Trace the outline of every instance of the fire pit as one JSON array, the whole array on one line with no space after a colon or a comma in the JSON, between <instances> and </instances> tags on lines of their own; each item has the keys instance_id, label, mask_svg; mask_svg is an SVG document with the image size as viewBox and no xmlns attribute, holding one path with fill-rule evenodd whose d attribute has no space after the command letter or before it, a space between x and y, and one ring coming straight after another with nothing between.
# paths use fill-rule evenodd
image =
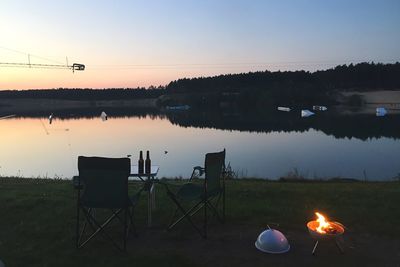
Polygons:
<instances>
[{"instance_id":1,"label":"fire pit","mask_svg":"<svg viewBox=\"0 0 400 267\"><path fill-rule=\"evenodd\" d=\"M307 222L307 227L312 238L316 240L315 244L313 248L312 253L314 255L319 242L323 240L333 240L341 253L345 253L343 249L338 242L337 238L344 234L344 226L337 222L330 222L326 220L324 216L317 212L316 211L317 220Z\"/></svg>"}]
</instances>

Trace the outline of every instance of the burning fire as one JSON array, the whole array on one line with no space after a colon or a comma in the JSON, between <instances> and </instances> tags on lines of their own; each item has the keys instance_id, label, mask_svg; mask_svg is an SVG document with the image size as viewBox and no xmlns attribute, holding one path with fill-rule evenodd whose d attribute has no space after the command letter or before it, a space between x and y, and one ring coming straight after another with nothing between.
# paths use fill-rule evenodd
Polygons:
<instances>
[{"instance_id":1,"label":"burning fire","mask_svg":"<svg viewBox=\"0 0 400 267\"><path fill-rule=\"evenodd\" d=\"M333 222L329 222L328 219L318 212L315 212L315 213L318 219L310 221L307 223L307 227L312 237L319 240L319 239L326 238L335 238L340 235L344 234L344 226L340 223L332 221Z\"/></svg>"},{"instance_id":2,"label":"burning fire","mask_svg":"<svg viewBox=\"0 0 400 267\"><path fill-rule=\"evenodd\" d=\"M316 229L317 232L324 234L332 227L328 221L327 222L324 216L317 212L314 213L317 215L318 219L316 220L319 224L319 225Z\"/></svg>"}]
</instances>

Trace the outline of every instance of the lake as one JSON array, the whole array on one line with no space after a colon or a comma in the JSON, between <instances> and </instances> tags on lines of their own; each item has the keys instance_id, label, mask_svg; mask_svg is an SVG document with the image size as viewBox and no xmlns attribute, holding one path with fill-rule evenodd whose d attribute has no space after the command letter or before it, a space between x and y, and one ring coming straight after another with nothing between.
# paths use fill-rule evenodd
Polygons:
<instances>
[{"instance_id":1,"label":"lake","mask_svg":"<svg viewBox=\"0 0 400 267\"><path fill-rule=\"evenodd\" d=\"M133 163L137 163L139 152L149 150L152 163L160 166L159 177L189 177L193 166L203 165L205 153L227 149L226 161L239 176L275 179L288 175L319 179L335 177L365 180L391 180L400 174L400 116L374 117L374 115L340 116L327 112L321 112L312 117L302 119L298 112L267 112L263 114L246 114L215 112L199 112L189 111L156 113L138 112L126 112L107 110L109 120L103 121L100 117L100 111L74 113L70 112L55 114L51 125L45 114L34 114L0 120L0 172L0 176L52 177L69 178L77 174L77 159L79 155L91 156L124 157L131 154Z\"/></svg>"}]
</instances>

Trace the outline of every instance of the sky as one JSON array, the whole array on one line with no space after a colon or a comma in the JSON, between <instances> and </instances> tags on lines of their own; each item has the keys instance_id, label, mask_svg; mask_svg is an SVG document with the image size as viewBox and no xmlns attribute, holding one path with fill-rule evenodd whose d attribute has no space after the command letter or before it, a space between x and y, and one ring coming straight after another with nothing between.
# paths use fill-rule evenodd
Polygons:
<instances>
[{"instance_id":1,"label":"sky","mask_svg":"<svg viewBox=\"0 0 400 267\"><path fill-rule=\"evenodd\" d=\"M312 71L329 68L337 65L370 61L386 63L393 63L400 60L400 0L394 0L145 0L140 1L132 0L56 0L1 0L0 17L0 63L28 63L28 53L31 63L44 64L62 64L81 63L86 65L86 71L73 73L69 70L22 68L0 66L0 89L81 88L119 88L166 85L171 81L186 77L212 76L221 74L271 70L305 70Z\"/></svg>"}]
</instances>

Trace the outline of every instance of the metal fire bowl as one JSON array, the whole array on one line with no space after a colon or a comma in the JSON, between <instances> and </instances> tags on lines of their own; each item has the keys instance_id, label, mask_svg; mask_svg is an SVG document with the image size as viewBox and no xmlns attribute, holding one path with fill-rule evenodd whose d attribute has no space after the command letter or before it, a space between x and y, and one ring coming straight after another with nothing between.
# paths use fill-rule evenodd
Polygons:
<instances>
[{"instance_id":1,"label":"metal fire bowl","mask_svg":"<svg viewBox=\"0 0 400 267\"><path fill-rule=\"evenodd\" d=\"M307 227L311 236L315 239L319 240L326 239L333 239L338 237L339 236L343 235L344 231L344 227L339 223L335 222L329 222L331 226L335 228L336 232L335 234L327 233L324 234L322 233L317 232L316 229L318 227L319 223L316 221L311 221L307 223Z\"/></svg>"}]
</instances>

